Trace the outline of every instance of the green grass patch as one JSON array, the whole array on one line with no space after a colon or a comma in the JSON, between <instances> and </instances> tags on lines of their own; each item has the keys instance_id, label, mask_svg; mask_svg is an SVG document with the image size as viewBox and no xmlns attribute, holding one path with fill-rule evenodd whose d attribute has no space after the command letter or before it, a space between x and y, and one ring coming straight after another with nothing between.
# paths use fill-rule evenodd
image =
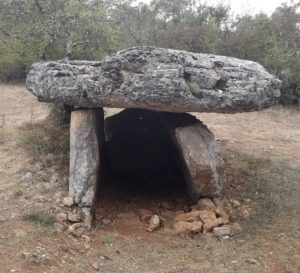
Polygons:
<instances>
[{"instance_id":1,"label":"green grass patch","mask_svg":"<svg viewBox=\"0 0 300 273\"><path fill-rule=\"evenodd\" d=\"M55 219L53 216L46 213L42 211L34 211L24 215L22 218L25 221L31 222L43 225L44 226L51 226L54 224L55 220Z\"/></svg>"},{"instance_id":2,"label":"green grass patch","mask_svg":"<svg viewBox=\"0 0 300 273\"><path fill-rule=\"evenodd\" d=\"M23 191L21 190L16 190L14 193L14 197L17 197L15 198L23 196Z\"/></svg>"}]
</instances>

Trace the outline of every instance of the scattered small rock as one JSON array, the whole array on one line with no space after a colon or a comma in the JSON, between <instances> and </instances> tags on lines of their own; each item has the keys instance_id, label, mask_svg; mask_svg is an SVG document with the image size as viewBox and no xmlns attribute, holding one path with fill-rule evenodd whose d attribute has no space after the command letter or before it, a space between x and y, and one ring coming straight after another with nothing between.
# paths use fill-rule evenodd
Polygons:
<instances>
[{"instance_id":1,"label":"scattered small rock","mask_svg":"<svg viewBox=\"0 0 300 273\"><path fill-rule=\"evenodd\" d=\"M177 213L176 218L175 216L175 221L186 221L191 222L200 220L199 213L199 211L190 211L192 212L184 213L185 212L181 213Z\"/></svg>"},{"instance_id":2,"label":"scattered small rock","mask_svg":"<svg viewBox=\"0 0 300 273\"><path fill-rule=\"evenodd\" d=\"M251 209L246 205L242 205L240 208L240 216L243 220L247 220L250 216L250 213Z\"/></svg>"},{"instance_id":3,"label":"scattered small rock","mask_svg":"<svg viewBox=\"0 0 300 273\"><path fill-rule=\"evenodd\" d=\"M245 261L248 263L254 265L258 265L259 266L260 265L258 261L257 260L253 258L250 258Z\"/></svg>"},{"instance_id":4,"label":"scattered small rock","mask_svg":"<svg viewBox=\"0 0 300 273\"><path fill-rule=\"evenodd\" d=\"M64 206L71 207L74 205L74 201L72 197L64 197L62 202Z\"/></svg>"},{"instance_id":5,"label":"scattered small rock","mask_svg":"<svg viewBox=\"0 0 300 273\"><path fill-rule=\"evenodd\" d=\"M228 224L229 222L229 217L227 213L222 209L217 208L215 211L216 215L218 218L219 224Z\"/></svg>"},{"instance_id":6,"label":"scattered small rock","mask_svg":"<svg viewBox=\"0 0 300 273\"><path fill-rule=\"evenodd\" d=\"M138 214L141 222L148 222L151 218L153 214L153 212L147 209L139 209Z\"/></svg>"},{"instance_id":7,"label":"scattered small rock","mask_svg":"<svg viewBox=\"0 0 300 273\"><path fill-rule=\"evenodd\" d=\"M81 220L81 219L80 215L76 214L77 213L68 212L67 219L71 222L80 222Z\"/></svg>"},{"instance_id":8,"label":"scattered small rock","mask_svg":"<svg viewBox=\"0 0 300 273\"><path fill-rule=\"evenodd\" d=\"M63 222L67 220L68 219L68 215L65 213L61 212L56 215L56 220L59 222Z\"/></svg>"},{"instance_id":9,"label":"scattered small rock","mask_svg":"<svg viewBox=\"0 0 300 273\"><path fill-rule=\"evenodd\" d=\"M86 235L82 235L81 237L82 237L85 243L90 243L91 242L91 238L90 237Z\"/></svg>"},{"instance_id":10,"label":"scattered small rock","mask_svg":"<svg viewBox=\"0 0 300 273\"><path fill-rule=\"evenodd\" d=\"M55 223L54 224L54 228L56 232L60 233L66 230L66 228L64 224L57 222Z\"/></svg>"},{"instance_id":11,"label":"scattered small rock","mask_svg":"<svg viewBox=\"0 0 300 273\"><path fill-rule=\"evenodd\" d=\"M241 203L239 201L232 199L231 198L230 202L233 208L236 208L241 206Z\"/></svg>"},{"instance_id":12,"label":"scattered small rock","mask_svg":"<svg viewBox=\"0 0 300 273\"><path fill-rule=\"evenodd\" d=\"M152 216L149 222L149 224L147 228L145 229L149 232L151 232L155 230L160 227L161 223L161 221L158 215L157 216L156 214Z\"/></svg>"},{"instance_id":13,"label":"scattered small rock","mask_svg":"<svg viewBox=\"0 0 300 273\"><path fill-rule=\"evenodd\" d=\"M68 229L71 234L78 237L82 236L86 231L87 228L86 225L85 225L81 223L76 223L72 225L71 224Z\"/></svg>"},{"instance_id":14,"label":"scattered small rock","mask_svg":"<svg viewBox=\"0 0 300 273\"><path fill-rule=\"evenodd\" d=\"M219 221L217 218L215 213L211 211L204 210L200 210L199 212L199 216L201 220L203 223L203 230L204 234L206 232L212 231L213 228L219 225Z\"/></svg>"},{"instance_id":15,"label":"scattered small rock","mask_svg":"<svg viewBox=\"0 0 300 273\"><path fill-rule=\"evenodd\" d=\"M198 233L202 231L203 223L199 221L190 222L184 221L178 221L180 222L176 222L173 227L176 233Z\"/></svg>"},{"instance_id":16,"label":"scattered small rock","mask_svg":"<svg viewBox=\"0 0 300 273\"><path fill-rule=\"evenodd\" d=\"M224 237L222 236L230 235L231 233L230 227L226 225L223 226L218 227L214 227L213 230L213 234L219 237Z\"/></svg>"},{"instance_id":17,"label":"scattered small rock","mask_svg":"<svg viewBox=\"0 0 300 273\"><path fill-rule=\"evenodd\" d=\"M96 262L95 261L92 265L92 268L97 271L101 268L100 267L98 263Z\"/></svg>"},{"instance_id":18,"label":"scattered small rock","mask_svg":"<svg viewBox=\"0 0 300 273\"><path fill-rule=\"evenodd\" d=\"M197 206L199 210L202 210L215 211L216 207L216 206L211 199L206 198L202 198L198 201Z\"/></svg>"},{"instance_id":19,"label":"scattered small rock","mask_svg":"<svg viewBox=\"0 0 300 273\"><path fill-rule=\"evenodd\" d=\"M229 216L230 214L232 209L232 205L230 203L227 199L214 198L213 201L216 205L218 209L224 210Z\"/></svg>"},{"instance_id":20,"label":"scattered small rock","mask_svg":"<svg viewBox=\"0 0 300 273\"><path fill-rule=\"evenodd\" d=\"M194 211L187 213L183 214L179 214L175 217L175 221L183 221L192 222L196 221L196 222L201 220L203 224L203 232L207 232L212 230L214 227L219 225L220 224L220 220L217 218L215 213L211 211L205 210L196 210L198 211Z\"/></svg>"}]
</instances>

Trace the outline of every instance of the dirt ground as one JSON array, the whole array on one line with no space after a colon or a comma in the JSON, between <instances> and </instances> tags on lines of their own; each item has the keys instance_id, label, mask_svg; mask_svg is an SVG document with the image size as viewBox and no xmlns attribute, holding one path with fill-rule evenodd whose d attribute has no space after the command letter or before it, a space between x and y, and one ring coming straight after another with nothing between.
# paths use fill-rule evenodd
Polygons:
<instances>
[{"instance_id":1,"label":"dirt ground","mask_svg":"<svg viewBox=\"0 0 300 273\"><path fill-rule=\"evenodd\" d=\"M59 200L67 194L65 178L61 178L63 185L51 184L53 168L43 169L27 155L20 142L25 131L19 127L27 123L35 123L45 119L48 112L47 105L40 103L22 87L10 85L0 85L0 273L16 272L29 273L49 272L56 273L110 272L157 273L245 272L300 273L300 112L280 107L276 107L259 112L229 115L204 113L197 115L214 133L220 141L226 162L228 179L227 193L238 199L247 198L254 200L258 214L241 223L242 230L225 239L217 238L210 234L201 234L190 236L178 236L173 233L168 223L153 233L145 232L145 224L140 222L136 213L139 208L149 208L167 219L176 211L163 209L160 205L163 199L169 202L186 196L174 196L169 193L142 195L132 192L123 196L118 192L110 191L111 195L103 195L99 203L103 212L111 221L105 225L97 223L93 230L87 233L89 238L76 238L66 232L57 233L52 225L45 225L24 220L24 216L34 211L44 211L49 217L54 216L62 209ZM100 267L96 270L92 265L96 263ZM239 186L232 182L242 180Z\"/></svg>"}]
</instances>

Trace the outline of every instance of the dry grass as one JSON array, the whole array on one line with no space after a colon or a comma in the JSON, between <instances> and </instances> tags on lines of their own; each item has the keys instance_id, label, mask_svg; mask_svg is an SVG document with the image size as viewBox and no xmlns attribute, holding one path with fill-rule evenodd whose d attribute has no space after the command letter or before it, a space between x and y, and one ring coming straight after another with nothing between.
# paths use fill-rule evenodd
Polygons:
<instances>
[{"instance_id":1,"label":"dry grass","mask_svg":"<svg viewBox=\"0 0 300 273\"><path fill-rule=\"evenodd\" d=\"M300 108L299 108L292 106L287 106L277 105L265 110L264 111L266 115L270 120L271 121L280 121L284 120L291 125L299 125L300 123Z\"/></svg>"},{"instance_id":2,"label":"dry grass","mask_svg":"<svg viewBox=\"0 0 300 273\"><path fill-rule=\"evenodd\" d=\"M0 144L4 142L7 137L7 134L12 132L14 130L20 130L18 136L20 145L25 149L29 157L33 158L33 160L37 162L46 163L45 159L49 154L54 155L55 159L50 162L58 168L55 168L67 173L69 146L69 133L68 126L62 126L62 124L58 122L60 117L61 112L55 112L56 107L51 107L49 112L49 105L40 103L21 85L6 85L0 84L0 118ZM46 167L54 167L46 164Z\"/></svg>"},{"instance_id":3,"label":"dry grass","mask_svg":"<svg viewBox=\"0 0 300 273\"><path fill-rule=\"evenodd\" d=\"M62 173L66 175L67 171L69 162L69 132L68 128L57 127L52 125L46 120L47 121L32 124L28 123L21 127L22 133L20 144L33 159L36 163L37 162L43 163L47 168L47 160L46 160L49 155L53 156L54 160L51 160L51 164Z\"/></svg>"},{"instance_id":4,"label":"dry grass","mask_svg":"<svg viewBox=\"0 0 300 273\"><path fill-rule=\"evenodd\" d=\"M227 157L230 157L230 162L234 169L235 175L237 175L239 179L232 181L243 181L241 189L233 194L239 199L254 199L256 210L256 214L250 218L245 226L244 233L256 232L261 229L265 229L272 225L272 229L274 233L274 228L282 229L282 226L277 225L278 221L278 217L296 217L300 210L299 195L300 188L299 183L299 178L300 174L299 170L291 168L285 162L274 159L259 158L235 151L226 151ZM284 226L283 229L289 228L289 226Z\"/></svg>"},{"instance_id":5,"label":"dry grass","mask_svg":"<svg viewBox=\"0 0 300 273\"><path fill-rule=\"evenodd\" d=\"M10 131L12 129L24 124L24 122L34 123L42 120L46 117L48 113L47 109L44 104L40 103L28 92L24 86L20 85L14 85L10 84L8 85L0 84L0 127L4 128L6 131Z\"/></svg>"},{"instance_id":6,"label":"dry grass","mask_svg":"<svg viewBox=\"0 0 300 273\"><path fill-rule=\"evenodd\" d=\"M0 145L3 145L5 142L5 137L6 139L5 132L1 127L0 130Z\"/></svg>"}]
</instances>

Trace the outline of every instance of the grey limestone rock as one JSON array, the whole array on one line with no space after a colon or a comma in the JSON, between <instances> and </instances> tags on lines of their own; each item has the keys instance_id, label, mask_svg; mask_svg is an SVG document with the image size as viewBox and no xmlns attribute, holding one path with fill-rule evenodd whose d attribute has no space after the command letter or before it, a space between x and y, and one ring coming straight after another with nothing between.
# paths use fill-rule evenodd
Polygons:
<instances>
[{"instance_id":1,"label":"grey limestone rock","mask_svg":"<svg viewBox=\"0 0 300 273\"><path fill-rule=\"evenodd\" d=\"M73 111L71 115L70 140L70 166L69 189L70 196L75 202L77 204L82 207L93 207L95 199L100 170L100 154L102 147L103 135L101 135L101 131L103 131L103 110L95 109L84 109L82 110Z\"/></svg>"},{"instance_id":2,"label":"grey limestone rock","mask_svg":"<svg viewBox=\"0 0 300 273\"><path fill-rule=\"evenodd\" d=\"M192 125L175 129L175 135L180 151L181 152L185 163L186 169L185 175L186 181L190 181L193 186L189 189L193 190L190 194L193 200L197 200L200 197L215 197L220 195L224 182L224 164L219 152L218 144L213 135L201 122Z\"/></svg>"},{"instance_id":3,"label":"grey limestone rock","mask_svg":"<svg viewBox=\"0 0 300 273\"><path fill-rule=\"evenodd\" d=\"M167 128L172 139L178 151L179 156L178 161L184 173L184 177L188 187L188 193L193 201L197 202L200 197L215 197L220 195L223 187L225 177L224 172L224 163L220 155L219 146L214 136L206 126L200 121L194 117L188 114L183 114L175 116L169 113L160 114L163 124Z\"/></svg>"},{"instance_id":4,"label":"grey limestone rock","mask_svg":"<svg viewBox=\"0 0 300 273\"><path fill-rule=\"evenodd\" d=\"M94 61L64 61L41 62L33 65L27 77L27 88L42 101L49 102L58 102L70 105L89 107L103 107L142 108L151 110L173 112L211 112L230 113L260 110L275 104L280 95L281 81L268 73L259 63L229 57L150 47L135 47L117 53L100 62Z\"/></svg>"}]
</instances>

